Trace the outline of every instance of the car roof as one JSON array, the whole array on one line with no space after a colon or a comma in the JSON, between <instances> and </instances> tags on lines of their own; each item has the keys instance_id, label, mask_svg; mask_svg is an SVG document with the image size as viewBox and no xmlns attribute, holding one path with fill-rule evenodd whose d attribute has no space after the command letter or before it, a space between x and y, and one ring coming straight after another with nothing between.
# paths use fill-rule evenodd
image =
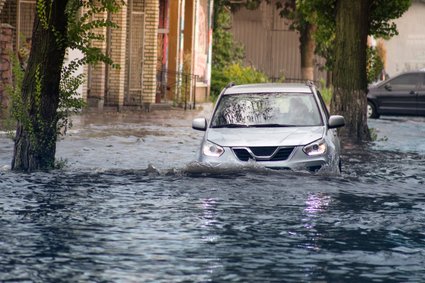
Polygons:
<instances>
[{"instance_id":1,"label":"car roof","mask_svg":"<svg viewBox=\"0 0 425 283\"><path fill-rule=\"evenodd\" d=\"M424 73L425 71L425 69L422 69L418 70L412 70L399 73L392 77L396 77L404 74L419 73Z\"/></svg>"},{"instance_id":2,"label":"car roof","mask_svg":"<svg viewBox=\"0 0 425 283\"><path fill-rule=\"evenodd\" d=\"M424 69L414 70L407 71L399 73L395 75L394 76L387 79L371 85L370 84L369 88L378 88L383 85L392 80L400 76L408 74L425 74L425 67Z\"/></svg>"},{"instance_id":3,"label":"car roof","mask_svg":"<svg viewBox=\"0 0 425 283\"><path fill-rule=\"evenodd\" d=\"M288 92L311 93L312 91L309 85L300 83L263 83L259 84L251 84L237 85L227 88L224 93L226 95L230 94L253 93L267 93Z\"/></svg>"}]
</instances>

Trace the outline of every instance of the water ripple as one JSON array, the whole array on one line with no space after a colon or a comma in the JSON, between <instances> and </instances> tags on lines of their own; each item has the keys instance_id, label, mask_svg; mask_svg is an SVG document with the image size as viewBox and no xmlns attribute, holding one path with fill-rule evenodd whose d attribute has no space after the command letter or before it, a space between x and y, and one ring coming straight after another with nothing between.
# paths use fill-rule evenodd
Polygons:
<instances>
[{"instance_id":1,"label":"water ripple","mask_svg":"<svg viewBox=\"0 0 425 283\"><path fill-rule=\"evenodd\" d=\"M86 131L74 131L70 137L60 142L58 155L69 160L63 170L25 174L11 172L9 167L11 143L1 139L0 148L0 282L327 282L425 282L425 247L425 185L425 157L419 142L410 147L389 137L362 148L344 148L342 174L277 171L254 166L240 168L203 166L193 161L199 141L199 135L187 133L185 121L162 120L163 126L124 120L111 126L89 125ZM381 132L389 135L391 125L400 123L410 130L424 121L403 119L393 121L386 119L372 122Z\"/></svg>"}]
</instances>

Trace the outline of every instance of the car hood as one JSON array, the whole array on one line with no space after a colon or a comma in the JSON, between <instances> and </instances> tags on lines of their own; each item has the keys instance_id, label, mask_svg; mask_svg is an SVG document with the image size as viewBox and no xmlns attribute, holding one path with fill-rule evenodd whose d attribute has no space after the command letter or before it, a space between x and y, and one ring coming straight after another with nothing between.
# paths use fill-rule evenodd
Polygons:
<instances>
[{"instance_id":1,"label":"car hood","mask_svg":"<svg viewBox=\"0 0 425 283\"><path fill-rule=\"evenodd\" d=\"M318 127L293 127L271 128L209 128L206 135L206 139L219 145L228 147L241 146L296 146L308 144L323 137L324 133L324 129L323 125Z\"/></svg>"}]
</instances>

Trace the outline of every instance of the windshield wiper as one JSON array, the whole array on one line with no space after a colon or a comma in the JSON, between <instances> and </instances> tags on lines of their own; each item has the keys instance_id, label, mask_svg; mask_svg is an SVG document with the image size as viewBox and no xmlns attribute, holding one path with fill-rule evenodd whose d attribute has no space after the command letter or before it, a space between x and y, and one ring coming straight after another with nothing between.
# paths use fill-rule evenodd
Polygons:
<instances>
[{"instance_id":1,"label":"windshield wiper","mask_svg":"<svg viewBox=\"0 0 425 283\"><path fill-rule=\"evenodd\" d=\"M285 124L279 124L276 123L272 124L260 124L250 125L250 127L294 127L297 125Z\"/></svg>"},{"instance_id":2,"label":"windshield wiper","mask_svg":"<svg viewBox=\"0 0 425 283\"><path fill-rule=\"evenodd\" d=\"M296 125L286 124L271 123L269 124L236 124L230 123L232 124L226 124L213 126L212 128L248 128L252 127L255 128L259 128L264 127L264 128L268 127L272 128L279 127L296 127Z\"/></svg>"},{"instance_id":3,"label":"windshield wiper","mask_svg":"<svg viewBox=\"0 0 425 283\"><path fill-rule=\"evenodd\" d=\"M245 128L250 127L250 125L242 124L234 124L230 123L232 124L225 124L213 126L212 128Z\"/></svg>"}]
</instances>

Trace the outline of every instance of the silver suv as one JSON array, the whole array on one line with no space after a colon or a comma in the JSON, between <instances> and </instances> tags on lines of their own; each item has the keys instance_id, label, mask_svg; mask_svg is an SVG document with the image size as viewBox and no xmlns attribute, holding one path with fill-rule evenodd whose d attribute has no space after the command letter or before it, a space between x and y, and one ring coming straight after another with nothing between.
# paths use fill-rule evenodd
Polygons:
<instances>
[{"instance_id":1,"label":"silver suv","mask_svg":"<svg viewBox=\"0 0 425 283\"><path fill-rule=\"evenodd\" d=\"M291 169L307 169L315 172L325 165L340 169L340 143L335 129L344 126L345 122L342 116L330 116L321 96L312 83L302 84L254 84L234 86L230 85L223 90L218 99L210 120L203 118L195 118L192 123L192 128L201 131L205 131L199 154L199 162L216 165L238 164L243 165L251 163L260 164L268 168Z\"/></svg>"}]
</instances>

